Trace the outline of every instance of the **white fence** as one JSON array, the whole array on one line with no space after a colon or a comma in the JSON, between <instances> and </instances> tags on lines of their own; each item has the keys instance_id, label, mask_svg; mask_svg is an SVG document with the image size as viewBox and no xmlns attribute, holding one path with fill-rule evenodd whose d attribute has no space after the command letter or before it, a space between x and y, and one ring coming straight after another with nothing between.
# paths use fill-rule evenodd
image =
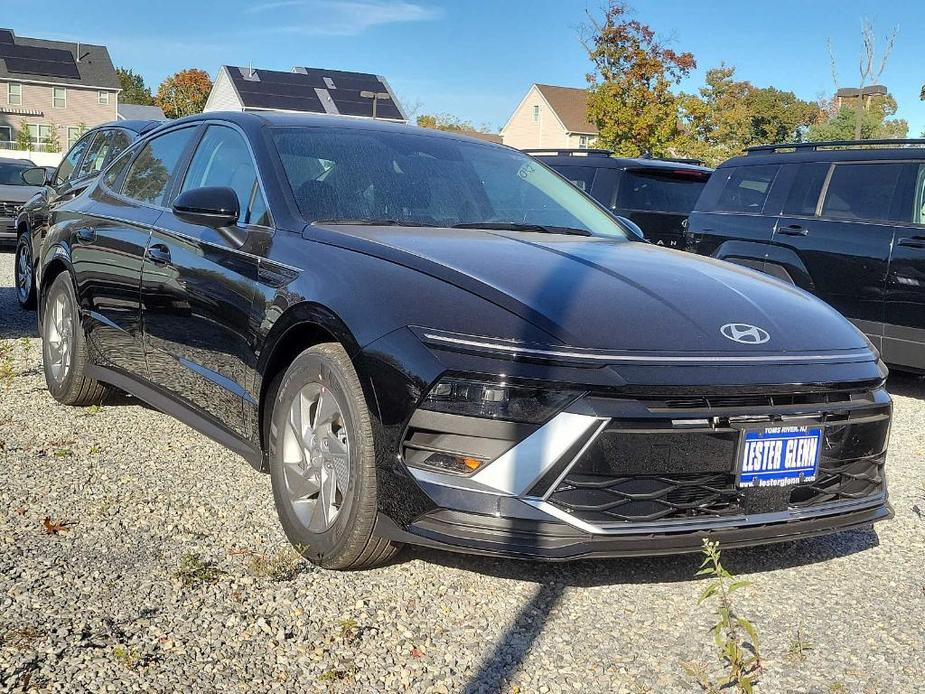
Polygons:
<instances>
[{"instance_id":1,"label":"white fence","mask_svg":"<svg viewBox=\"0 0 925 694\"><path fill-rule=\"evenodd\" d=\"M63 157L63 152L56 153L41 151L45 148L43 144L37 145L35 150L31 151L27 151L15 149L16 142L0 142L0 157L5 158L27 159L39 166L57 166Z\"/></svg>"}]
</instances>

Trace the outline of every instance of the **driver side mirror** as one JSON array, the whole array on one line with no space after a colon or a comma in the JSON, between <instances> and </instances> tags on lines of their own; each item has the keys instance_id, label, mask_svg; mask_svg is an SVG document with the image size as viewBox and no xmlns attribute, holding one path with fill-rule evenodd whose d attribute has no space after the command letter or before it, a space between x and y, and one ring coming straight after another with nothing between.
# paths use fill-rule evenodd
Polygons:
<instances>
[{"instance_id":1,"label":"driver side mirror","mask_svg":"<svg viewBox=\"0 0 925 694\"><path fill-rule=\"evenodd\" d=\"M240 204L236 193L231 187L216 187L193 188L180 194L173 202L172 209L175 216L182 221L215 229L237 247L243 246L246 240L246 232L236 226L240 215Z\"/></svg>"},{"instance_id":2,"label":"driver side mirror","mask_svg":"<svg viewBox=\"0 0 925 694\"><path fill-rule=\"evenodd\" d=\"M631 233L634 238L633 240L641 242L648 243L644 233L640 227L636 223L624 216L616 216L617 219L624 228Z\"/></svg>"},{"instance_id":3,"label":"driver side mirror","mask_svg":"<svg viewBox=\"0 0 925 694\"><path fill-rule=\"evenodd\" d=\"M24 170L21 174L21 178L27 185L34 186L39 186L52 185L55 177L54 170L50 171L45 167L34 167Z\"/></svg>"}]
</instances>

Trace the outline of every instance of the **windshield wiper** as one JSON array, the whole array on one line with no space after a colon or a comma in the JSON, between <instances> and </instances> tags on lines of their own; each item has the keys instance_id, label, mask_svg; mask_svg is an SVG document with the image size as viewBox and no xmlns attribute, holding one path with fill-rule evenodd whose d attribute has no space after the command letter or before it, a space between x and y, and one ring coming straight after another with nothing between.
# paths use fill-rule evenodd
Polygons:
<instances>
[{"instance_id":1,"label":"windshield wiper","mask_svg":"<svg viewBox=\"0 0 925 694\"><path fill-rule=\"evenodd\" d=\"M531 232L585 236L592 236L591 232L583 229L568 227L535 224L506 222L474 222L456 224L451 228L466 229L486 229Z\"/></svg>"},{"instance_id":2,"label":"windshield wiper","mask_svg":"<svg viewBox=\"0 0 925 694\"><path fill-rule=\"evenodd\" d=\"M433 227L437 225L418 222L411 220L400 220L385 218L358 218L354 219L346 218L334 218L330 219L313 220L311 224L322 225L345 225L368 226L393 226L416 227Z\"/></svg>"}]
</instances>

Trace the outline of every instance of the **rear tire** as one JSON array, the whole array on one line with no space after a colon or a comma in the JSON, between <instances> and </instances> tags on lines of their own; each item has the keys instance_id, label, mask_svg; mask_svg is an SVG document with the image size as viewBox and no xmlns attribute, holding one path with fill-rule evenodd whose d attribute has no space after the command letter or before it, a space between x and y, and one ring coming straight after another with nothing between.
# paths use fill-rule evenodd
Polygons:
<instances>
[{"instance_id":1,"label":"rear tire","mask_svg":"<svg viewBox=\"0 0 925 694\"><path fill-rule=\"evenodd\" d=\"M36 305L36 295L34 283L34 264L33 259L31 233L27 231L19 236L16 247L14 264L15 272L15 282L17 298L21 307L26 310L34 309Z\"/></svg>"},{"instance_id":2,"label":"rear tire","mask_svg":"<svg viewBox=\"0 0 925 694\"><path fill-rule=\"evenodd\" d=\"M274 398L268 443L270 471L275 504L283 528L289 540L301 555L313 563L329 569L351 570L372 568L388 561L398 552L401 546L377 535L375 531L378 504L374 442L369 412L356 372L346 351L337 343L326 343L311 348L301 353L285 372Z\"/></svg>"},{"instance_id":3,"label":"rear tire","mask_svg":"<svg viewBox=\"0 0 925 694\"><path fill-rule=\"evenodd\" d=\"M57 401L63 404L77 406L87 406L100 403L109 391L108 387L85 375L86 367L90 364L86 339L79 317L77 300L69 274L63 271L54 280L47 294L42 314L43 369L48 390Z\"/></svg>"}]
</instances>

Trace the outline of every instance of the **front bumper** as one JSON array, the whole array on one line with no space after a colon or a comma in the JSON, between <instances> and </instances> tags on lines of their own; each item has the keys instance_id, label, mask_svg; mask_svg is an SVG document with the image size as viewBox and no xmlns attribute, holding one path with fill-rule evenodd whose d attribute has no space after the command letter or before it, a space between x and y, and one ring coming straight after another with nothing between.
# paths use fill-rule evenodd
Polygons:
<instances>
[{"instance_id":1,"label":"front bumper","mask_svg":"<svg viewBox=\"0 0 925 694\"><path fill-rule=\"evenodd\" d=\"M17 237L16 228L16 221L15 217L0 216L0 241L15 241Z\"/></svg>"}]
</instances>

